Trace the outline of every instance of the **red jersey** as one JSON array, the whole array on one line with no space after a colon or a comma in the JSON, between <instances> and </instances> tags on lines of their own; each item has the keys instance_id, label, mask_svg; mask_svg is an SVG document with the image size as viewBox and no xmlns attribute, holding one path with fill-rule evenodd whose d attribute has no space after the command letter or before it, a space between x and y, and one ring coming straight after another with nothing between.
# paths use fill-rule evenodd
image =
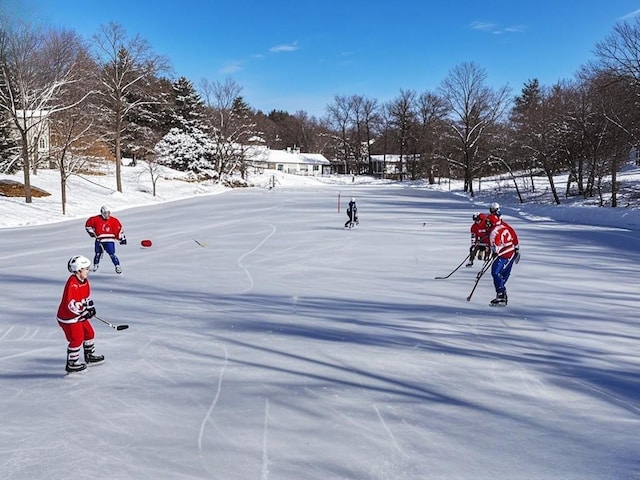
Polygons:
<instances>
[{"instance_id":1,"label":"red jersey","mask_svg":"<svg viewBox=\"0 0 640 480\"><path fill-rule=\"evenodd\" d=\"M515 231L510 225L503 221L502 221L492 229L490 235L490 242L492 250L502 258L511 259L515 252L515 248L519 246L517 235Z\"/></svg>"},{"instance_id":2,"label":"red jersey","mask_svg":"<svg viewBox=\"0 0 640 480\"><path fill-rule=\"evenodd\" d=\"M485 246L489 244L489 234L487 231L486 225L484 221L479 221L472 224L470 229L471 233L471 245L474 246L478 245Z\"/></svg>"},{"instance_id":3,"label":"red jersey","mask_svg":"<svg viewBox=\"0 0 640 480\"><path fill-rule=\"evenodd\" d=\"M86 306L90 299L90 285L88 279L83 282L79 280L75 274L72 274L66 282L57 314L58 321L62 323L75 323L79 321L79 316L86 310Z\"/></svg>"},{"instance_id":4,"label":"red jersey","mask_svg":"<svg viewBox=\"0 0 640 480\"><path fill-rule=\"evenodd\" d=\"M88 219L85 225L85 228L89 234L101 241L114 241L121 238L123 234L122 226L118 219L112 216L106 219L103 218L101 214Z\"/></svg>"}]
</instances>

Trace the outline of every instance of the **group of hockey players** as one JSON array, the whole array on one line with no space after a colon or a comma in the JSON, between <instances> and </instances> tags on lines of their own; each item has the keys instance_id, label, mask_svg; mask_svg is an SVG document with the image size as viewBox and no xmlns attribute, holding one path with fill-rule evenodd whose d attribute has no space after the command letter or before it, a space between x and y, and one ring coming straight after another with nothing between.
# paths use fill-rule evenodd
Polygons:
<instances>
[{"instance_id":1,"label":"group of hockey players","mask_svg":"<svg viewBox=\"0 0 640 480\"><path fill-rule=\"evenodd\" d=\"M76 255L70 258L67 264L67 268L71 274L65 285L57 314L57 320L64 333L68 343L67 350L67 358L65 370L69 373L83 371L90 365L98 364L104 361L104 355L96 355L94 343L95 332L90 321L96 314L96 309L91 298L91 289L88 277L89 270L97 271L102 254L106 251L113 263L117 274L121 274L122 270L119 260L115 253L115 244L117 240L121 245L126 245L126 238L120 221L112 215L109 207L103 206L99 215L91 217L86 221L85 228L88 234L95 239L93 264L86 256ZM79 361L82 350L84 354L84 362Z\"/></svg>"},{"instance_id":2,"label":"group of hockey players","mask_svg":"<svg viewBox=\"0 0 640 480\"><path fill-rule=\"evenodd\" d=\"M516 231L502 217L499 204L495 202L490 205L489 214L481 213L473 214L473 223L470 228L471 236L471 244L469 252L467 267L473 266L476 259L484 261L486 266L491 262L491 273L496 293L496 297L490 302L490 306L506 306L508 301L506 286L514 263L518 263L520 258L518 237ZM355 198L352 197L348 205L347 212L348 219L344 226L350 228L359 223Z\"/></svg>"},{"instance_id":3,"label":"group of hockey players","mask_svg":"<svg viewBox=\"0 0 640 480\"><path fill-rule=\"evenodd\" d=\"M94 257L93 262L81 255L73 256L68 262L67 266L71 275L66 282L57 314L57 320L68 341L66 372L77 372L85 370L88 365L104 362L104 356L95 354L94 338L95 332L89 320L97 314L91 295L88 272L97 270L103 253L106 252L110 257L117 274L122 274L120 261L116 254L116 242L125 246L127 242L121 222L112 215L109 207L103 206L99 215L90 217L85 224L86 231L94 240ZM471 245L469 253L467 267L473 266L475 259L482 260L487 263L492 261L491 272L497 297L490 302L492 306L507 305L506 284L509 278L513 264L519 261L519 247L517 233L508 223L501 219L500 207L498 203L491 203L489 214L479 213L474 214L471 229ZM348 218L344 228L350 228L359 224L356 201L352 196L347 211ZM84 354L84 363L80 361L81 350Z\"/></svg>"},{"instance_id":4,"label":"group of hockey players","mask_svg":"<svg viewBox=\"0 0 640 480\"><path fill-rule=\"evenodd\" d=\"M465 265L470 268L474 263L474 259L483 260L487 262L492 262L491 272L496 293L496 297L489 304L493 306L506 306L508 301L506 286L514 263L518 263L520 258L518 237L516 231L505 221L501 218L500 205L494 202L490 205L489 214L477 213L473 215L473 223L470 229L471 233L471 244L469 254L469 262Z\"/></svg>"}]
</instances>

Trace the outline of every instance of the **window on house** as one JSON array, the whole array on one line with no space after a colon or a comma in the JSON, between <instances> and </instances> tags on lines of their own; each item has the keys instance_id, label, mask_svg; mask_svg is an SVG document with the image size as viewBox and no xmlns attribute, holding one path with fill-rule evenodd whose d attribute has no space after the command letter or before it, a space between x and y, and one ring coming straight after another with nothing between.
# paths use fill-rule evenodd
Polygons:
<instances>
[{"instance_id":1,"label":"window on house","mask_svg":"<svg viewBox=\"0 0 640 480\"><path fill-rule=\"evenodd\" d=\"M44 138L40 138L39 141L39 148L44 150L45 148L46 150L46 139Z\"/></svg>"}]
</instances>

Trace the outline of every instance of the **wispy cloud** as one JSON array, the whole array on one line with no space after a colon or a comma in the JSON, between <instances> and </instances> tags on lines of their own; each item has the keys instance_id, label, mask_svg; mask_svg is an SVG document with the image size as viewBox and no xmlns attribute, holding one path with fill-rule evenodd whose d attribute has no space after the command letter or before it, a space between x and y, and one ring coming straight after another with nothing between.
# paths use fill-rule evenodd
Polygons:
<instances>
[{"instance_id":1,"label":"wispy cloud","mask_svg":"<svg viewBox=\"0 0 640 480\"><path fill-rule=\"evenodd\" d=\"M639 9L625 15L621 17L620 16L620 20L624 20L636 17L640 15L640 9Z\"/></svg>"},{"instance_id":2,"label":"wispy cloud","mask_svg":"<svg viewBox=\"0 0 640 480\"><path fill-rule=\"evenodd\" d=\"M273 53L290 52L299 50L298 42L297 41L290 44L283 44L274 46L269 49L269 52Z\"/></svg>"},{"instance_id":3,"label":"wispy cloud","mask_svg":"<svg viewBox=\"0 0 640 480\"><path fill-rule=\"evenodd\" d=\"M240 60L235 60L237 61L232 61L228 62L220 69L220 73L224 74L226 75L235 73L241 70L244 62Z\"/></svg>"},{"instance_id":4,"label":"wispy cloud","mask_svg":"<svg viewBox=\"0 0 640 480\"><path fill-rule=\"evenodd\" d=\"M526 31L526 26L522 25L518 25L503 27L491 22L475 21L470 24L470 29L486 32L493 34L503 34L520 33Z\"/></svg>"},{"instance_id":5,"label":"wispy cloud","mask_svg":"<svg viewBox=\"0 0 640 480\"><path fill-rule=\"evenodd\" d=\"M476 30L487 31L491 31L495 29L496 25L493 23L483 22L479 21L475 21L470 24L472 29Z\"/></svg>"},{"instance_id":6,"label":"wispy cloud","mask_svg":"<svg viewBox=\"0 0 640 480\"><path fill-rule=\"evenodd\" d=\"M249 67L250 61L258 61L266 58L268 54L260 53L251 55L245 59L237 60L231 60L226 62L219 71L222 74L229 75L245 69L245 67ZM292 52L300 49L297 41L290 44L283 44L274 46L268 49L269 54L275 54L285 52Z\"/></svg>"}]
</instances>

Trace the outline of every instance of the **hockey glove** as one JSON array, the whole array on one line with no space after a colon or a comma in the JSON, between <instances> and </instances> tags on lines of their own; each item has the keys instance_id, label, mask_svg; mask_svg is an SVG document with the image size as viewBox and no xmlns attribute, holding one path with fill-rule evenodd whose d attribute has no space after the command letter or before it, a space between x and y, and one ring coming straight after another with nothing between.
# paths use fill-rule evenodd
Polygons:
<instances>
[{"instance_id":1,"label":"hockey glove","mask_svg":"<svg viewBox=\"0 0 640 480\"><path fill-rule=\"evenodd\" d=\"M126 237L123 235L120 239L119 243L121 244L119 245L126 245L127 243Z\"/></svg>"},{"instance_id":2,"label":"hockey glove","mask_svg":"<svg viewBox=\"0 0 640 480\"><path fill-rule=\"evenodd\" d=\"M91 318L96 315L96 311L95 307L91 306L92 307L87 307L84 312L80 315L80 319L82 320L86 320Z\"/></svg>"},{"instance_id":3,"label":"hockey glove","mask_svg":"<svg viewBox=\"0 0 640 480\"><path fill-rule=\"evenodd\" d=\"M520 251L519 252L519 247L515 247L515 261L514 259L515 264L518 264L521 258Z\"/></svg>"},{"instance_id":4,"label":"hockey glove","mask_svg":"<svg viewBox=\"0 0 640 480\"><path fill-rule=\"evenodd\" d=\"M90 237L94 238L96 237L95 230L91 227L86 227L86 230Z\"/></svg>"}]
</instances>

